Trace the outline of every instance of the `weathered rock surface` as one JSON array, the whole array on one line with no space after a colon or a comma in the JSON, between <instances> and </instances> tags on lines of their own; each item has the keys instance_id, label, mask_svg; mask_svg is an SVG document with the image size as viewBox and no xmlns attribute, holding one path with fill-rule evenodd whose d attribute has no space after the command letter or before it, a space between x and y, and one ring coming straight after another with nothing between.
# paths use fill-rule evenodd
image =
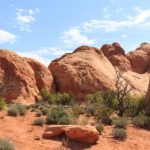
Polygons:
<instances>
[{"instance_id":1,"label":"weathered rock surface","mask_svg":"<svg viewBox=\"0 0 150 150\"><path fill-rule=\"evenodd\" d=\"M78 100L82 100L85 95L94 92L101 90L105 90L109 89L114 88L114 80L115 72L113 66L100 50L93 47L86 46L82 46L78 48L72 53L68 54L67 54L56 60L52 61L50 65L49 64L49 68L53 75L57 88L58 91L63 92L68 92L73 93Z\"/></svg>"},{"instance_id":2,"label":"weathered rock surface","mask_svg":"<svg viewBox=\"0 0 150 150\"><path fill-rule=\"evenodd\" d=\"M25 58L26 61L28 62L32 69L33 69L36 81L36 85L37 85L39 91L42 91L40 90L44 89L50 92L55 92L55 86L53 78L51 73L48 68L44 66L44 65L33 59L29 58Z\"/></svg>"},{"instance_id":3,"label":"weathered rock surface","mask_svg":"<svg viewBox=\"0 0 150 150\"><path fill-rule=\"evenodd\" d=\"M19 56L13 52L6 50L0 50L0 95L6 99L6 101L12 101L17 99L21 102L25 101L26 102L33 102L38 92L37 85L36 87L36 82L34 77L34 73L32 69L29 64L25 61L25 59Z\"/></svg>"},{"instance_id":4,"label":"weathered rock surface","mask_svg":"<svg viewBox=\"0 0 150 150\"><path fill-rule=\"evenodd\" d=\"M50 138L62 135L63 134L67 135L66 136L69 140L73 140L79 142L89 144L94 144L98 141L99 137L98 131L92 126L84 125L52 125L48 127L43 134L43 138L49 139Z\"/></svg>"},{"instance_id":5,"label":"weathered rock surface","mask_svg":"<svg viewBox=\"0 0 150 150\"><path fill-rule=\"evenodd\" d=\"M128 53L127 56L127 57L131 63L132 69L133 71L137 73L142 74L148 71L148 70L150 66L150 44L144 43L142 44L141 44L139 48L138 48L134 51Z\"/></svg>"},{"instance_id":6,"label":"weathered rock surface","mask_svg":"<svg viewBox=\"0 0 150 150\"><path fill-rule=\"evenodd\" d=\"M32 59L23 58L11 51L5 50L0 50L0 96L4 97L5 100L9 102L17 102L30 103L34 102L37 97L39 90L44 89L46 89L51 92L55 91L55 88L53 78L48 68L47 68L38 62Z\"/></svg>"},{"instance_id":7,"label":"weathered rock surface","mask_svg":"<svg viewBox=\"0 0 150 150\"><path fill-rule=\"evenodd\" d=\"M125 52L123 48L117 43L113 43L112 45L106 44L101 47L101 50L104 54L109 60L112 64L114 67L118 67L121 71L127 71L131 70L131 66L130 62L127 58L125 54Z\"/></svg>"}]
</instances>

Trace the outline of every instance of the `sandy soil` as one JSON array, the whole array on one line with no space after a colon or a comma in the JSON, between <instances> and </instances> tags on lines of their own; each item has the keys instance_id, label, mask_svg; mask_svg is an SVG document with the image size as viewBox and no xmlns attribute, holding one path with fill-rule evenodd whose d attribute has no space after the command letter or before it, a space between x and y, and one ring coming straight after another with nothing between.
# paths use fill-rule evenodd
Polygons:
<instances>
[{"instance_id":1,"label":"sandy soil","mask_svg":"<svg viewBox=\"0 0 150 150\"><path fill-rule=\"evenodd\" d=\"M15 145L16 149L17 150L63 150L59 147L63 144L62 143L60 139L47 140L43 139L42 138L41 136L46 127L46 126L41 127L35 126L32 125L33 120L36 118L34 113L32 112L28 112L26 116L14 117L7 116L7 113L3 111L4 112L0 112L0 119L2 115L4 118L0 120L0 138L5 138L10 139L11 142ZM99 140L96 145L91 146L87 145L83 145L75 142L71 142L69 143L70 147L70 149L75 150L150 150L150 131L148 131L141 129L137 129L135 128L131 125L129 125L127 129L128 134L128 138L124 141L120 141L114 140L112 139L111 134L112 127L110 126L105 127L103 134L100 136ZM41 138L37 140L36 138Z\"/></svg>"}]
</instances>

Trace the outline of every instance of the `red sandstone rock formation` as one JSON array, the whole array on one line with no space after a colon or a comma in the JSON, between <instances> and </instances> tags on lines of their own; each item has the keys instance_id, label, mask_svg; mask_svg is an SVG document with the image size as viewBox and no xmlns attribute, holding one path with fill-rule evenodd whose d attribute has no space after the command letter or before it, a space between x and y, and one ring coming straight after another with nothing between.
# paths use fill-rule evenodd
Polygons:
<instances>
[{"instance_id":1,"label":"red sandstone rock formation","mask_svg":"<svg viewBox=\"0 0 150 150\"><path fill-rule=\"evenodd\" d=\"M73 52L73 53L65 55L60 58L53 61L51 63L49 66L50 71L51 71L55 81L58 91L63 92L68 92L73 93L78 100L79 100L83 99L85 95L97 91L110 89L114 87L114 79L115 73L114 69L112 65L107 58L103 55L102 51L100 51L97 49L93 47L86 46L82 46L78 48Z\"/></svg>"},{"instance_id":2,"label":"red sandstone rock formation","mask_svg":"<svg viewBox=\"0 0 150 150\"><path fill-rule=\"evenodd\" d=\"M97 130L96 131L95 127L86 125L52 125L48 127L47 128L43 134L43 138L49 139L55 137L57 137L63 134L67 135L66 136L69 140L73 140L79 142L89 144L96 144L96 142L97 142L99 138L99 134Z\"/></svg>"},{"instance_id":3,"label":"red sandstone rock formation","mask_svg":"<svg viewBox=\"0 0 150 150\"><path fill-rule=\"evenodd\" d=\"M13 52L12 51L4 50L0 50L0 96L4 97L5 100L9 102L19 102L30 103L34 102L34 101L38 94L40 89L46 89L50 91L52 91L56 88L53 87L53 79L51 74L49 70L41 64L36 61L34 61L30 59L26 59L19 56Z\"/></svg>"}]
</instances>

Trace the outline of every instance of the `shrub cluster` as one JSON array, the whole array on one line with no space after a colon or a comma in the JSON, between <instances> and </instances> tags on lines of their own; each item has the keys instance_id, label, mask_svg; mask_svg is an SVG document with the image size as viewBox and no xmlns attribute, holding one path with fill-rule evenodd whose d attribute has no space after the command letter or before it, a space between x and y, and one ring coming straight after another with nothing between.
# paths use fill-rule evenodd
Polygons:
<instances>
[{"instance_id":1,"label":"shrub cluster","mask_svg":"<svg viewBox=\"0 0 150 150\"><path fill-rule=\"evenodd\" d=\"M42 99L42 101L45 101L49 103L50 104L65 105L73 105L74 103L74 98L71 94L65 93L49 93L49 92L45 90L41 90L40 93L39 93Z\"/></svg>"},{"instance_id":2,"label":"shrub cluster","mask_svg":"<svg viewBox=\"0 0 150 150\"><path fill-rule=\"evenodd\" d=\"M133 119L133 124L137 127L146 128L144 129L149 129L150 131L150 117L147 116L143 114L140 114L140 115L134 118Z\"/></svg>"},{"instance_id":3,"label":"shrub cluster","mask_svg":"<svg viewBox=\"0 0 150 150\"><path fill-rule=\"evenodd\" d=\"M115 128L124 128L125 129L127 125L127 123L128 123L126 118L118 118L114 120L113 123L115 126Z\"/></svg>"},{"instance_id":4,"label":"shrub cluster","mask_svg":"<svg viewBox=\"0 0 150 150\"><path fill-rule=\"evenodd\" d=\"M27 109L26 108L23 104L18 103L16 104L9 105L11 106L8 108L8 115L12 116L16 116L20 115L21 116L26 114L27 113Z\"/></svg>"},{"instance_id":5,"label":"shrub cluster","mask_svg":"<svg viewBox=\"0 0 150 150\"><path fill-rule=\"evenodd\" d=\"M65 112L63 108L59 107L56 107L52 108L52 109L47 115L46 120L47 124L65 124L65 125L70 123L69 115Z\"/></svg>"},{"instance_id":6,"label":"shrub cluster","mask_svg":"<svg viewBox=\"0 0 150 150\"><path fill-rule=\"evenodd\" d=\"M10 140L4 139L0 139L0 150L15 150L15 147L8 141Z\"/></svg>"},{"instance_id":7,"label":"shrub cluster","mask_svg":"<svg viewBox=\"0 0 150 150\"><path fill-rule=\"evenodd\" d=\"M43 126L44 122L45 124L45 119L42 117L38 117L40 118L36 118L33 122L33 125L42 126Z\"/></svg>"},{"instance_id":8,"label":"shrub cluster","mask_svg":"<svg viewBox=\"0 0 150 150\"><path fill-rule=\"evenodd\" d=\"M114 139L116 139L123 140L127 138L127 133L125 129L119 128L114 128L112 131L112 135Z\"/></svg>"},{"instance_id":9,"label":"shrub cluster","mask_svg":"<svg viewBox=\"0 0 150 150\"><path fill-rule=\"evenodd\" d=\"M96 123L95 127L99 133L100 135L104 129L104 125L101 123L97 124Z\"/></svg>"},{"instance_id":10,"label":"shrub cluster","mask_svg":"<svg viewBox=\"0 0 150 150\"><path fill-rule=\"evenodd\" d=\"M0 111L6 107L6 103L2 97L0 97Z\"/></svg>"}]
</instances>

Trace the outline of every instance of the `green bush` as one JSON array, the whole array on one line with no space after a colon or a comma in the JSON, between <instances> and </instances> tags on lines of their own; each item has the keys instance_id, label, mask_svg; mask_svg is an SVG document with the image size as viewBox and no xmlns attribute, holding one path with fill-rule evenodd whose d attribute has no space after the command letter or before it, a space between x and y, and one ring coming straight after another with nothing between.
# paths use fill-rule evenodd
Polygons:
<instances>
[{"instance_id":1,"label":"green bush","mask_svg":"<svg viewBox=\"0 0 150 150\"><path fill-rule=\"evenodd\" d=\"M144 96L139 97L135 97L134 95L134 97L130 95L127 95L125 101L125 106L126 110L125 111L125 115L130 117L134 117L138 116L140 112L144 112L146 107L145 103L145 99Z\"/></svg>"},{"instance_id":2,"label":"green bush","mask_svg":"<svg viewBox=\"0 0 150 150\"><path fill-rule=\"evenodd\" d=\"M40 118L36 118L33 122L33 125L42 126L43 126L44 122L45 124L45 119L41 117Z\"/></svg>"},{"instance_id":3,"label":"green bush","mask_svg":"<svg viewBox=\"0 0 150 150\"><path fill-rule=\"evenodd\" d=\"M150 130L150 117L143 115L145 114L140 114L140 115L134 118L133 119L133 124L137 127L148 129Z\"/></svg>"},{"instance_id":4,"label":"green bush","mask_svg":"<svg viewBox=\"0 0 150 150\"><path fill-rule=\"evenodd\" d=\"M45 107L44 106L41 110L41 111L43 115L47 115L49 111L49 109Z\"/></svg>"},{"instance_id":5,"label":"green bush","mask_svg":"<svg viewBox=\"0 0 150 150\"><path fill-rule=\"evenodd\" d=\"M6 107L6 103L2 97L0 97L0 111Z\"/></svg>"},{"instance_id":6,"label":"green bush","mask_svg":"<svg viewBox=\"0 0 150 150\"><path fill-rule=\"evenodd\" d=\"M67 125L71 122L70 121L68 116L64 116L60 118L57 124L60 124Z\"/></svg>"},{"instance_id":7,"label":"green bush","mask_svg":"<svg viewBox=\"0 0 150 150\"><path fill-rule=\"evenodd\" d=\"M95 127L99 133L100 135L104 129L104 125L103 127L102 123L98 123L100 124L96 124Z\"/></svg>"},{"instance_id":8,"label":"green bush","mask_svg":"<svg viewBox=\"0 0 150 150\"><path fill-rule=\"evenodd\" d=\"M42 116L42 112L41 111L37 111L35 115L37 117L38 117Z\"/></svg>"},{"instance_id":9,"label":"green bush","mask_svg":"<svg viewBox=\"0 0 150 150\"><path fill-rule=\"evenodd\" d=\"M112 109L108 107L103 107L105 108L102 108L96 112L95 116L97 121L99 122L100 120L103 124L110 125L111 125L112 121L111 118L111 114L112 116L113 110Z\"/></svg>"},{"instance_id":10,"label":"green bush","mask_svg":"<svg viewBox=\"0 0 150 150\"><path fill-rule=\"evenodd\" d=\"M114 120L113 123L114 124L116 128L126 128L127 124L128 123L126 118L118 118Z\"/></svg>"},{"instance_id":11,"label":"green bush","mask_svg":"<svg viewBox=\"0 0 150 150\"><path fill-rule=\"evenodd\" d=\"M85 113L85 112L84 108L83 108L79 106L76 106L72 108L72 112L73 110L74 115L78 117L80 115Z\"/></svg>"},{"instance_id":12,"label":"green bush","mask_svg":"<svg viewBox=\"0 0 150 150\"><path fill-rule=\"evenodd\" d=\"M22 104L19 103L15 105L17 106L19 113L19 115L24 115L28 112L27 111L26 107Z\"/></svg>"},{"instance_id":13,"label":"green bush","mask_svg":"<svg viewBox=\"0 0 150 150\"><path fill-rule=\"evenodd\" d=\"M116 139L123 140L127 138L127 133L125 129L118 128L114 128L112 131L112 135L114 139Z\"/></svg>"},{"instance_id":14,"label":"green bush","mask_svg":"<svg viewBox=\"0 0 150 150\"><path fill-rule=\"evenodd\" d=\"M17 107L15 106L17 105L11 105L8 109L8 115L13 116L18 116L19 115L19 111Z\"/></svg>"},{"instance_id":15,"label":"green bush","mask_svg":"<svg viewBox=\"0 0 150 150\"><path fill-rule=\"evenodd\" d=\"M21 115L21 116L26 114L27 113L27 109L26 108L23 104L18 103L16 104L12 104L8 109L8 114L11 116L16 116Z\"/></svg>"},{"instance_id":16,"label":"green bush","mask_svg":"<svg viewBox=\"0 0 150 150\"><path fill-rule=\"evenodd\" d=\"M61 124L62 123L63 125L63 120L65 124L69 124L69 118L68 120L69 117L67 113L62 109L64 108L58 107L54 107L56 108L52 108L52 110L48 113L46 118L47 122L47 124Z\"/></svg>"},{"instance_id":17,"label":"green bush","mask_svg":"<svg viewBox=\"0 0 150 150\"><path fill-rule=\"evenodd\" d=\"M41 90L43 91L40 91L40 96L41 96L43 101L46 102L48 102L50 104L65 105L73 105L74 103L74 98L71 94L65 93L49 93L49 92L45 90Z\"/></svg>"},{"instance_id":18,"label":"green bush","mask_svg":"<svg viewBox=\"0 0 150 150\"><path fill-rule=\"evenodd\" d=\"M0 139L0 150L15 150L15 147L8 141L10 140L4 139Z\"/></svg>"}]
</instances>

